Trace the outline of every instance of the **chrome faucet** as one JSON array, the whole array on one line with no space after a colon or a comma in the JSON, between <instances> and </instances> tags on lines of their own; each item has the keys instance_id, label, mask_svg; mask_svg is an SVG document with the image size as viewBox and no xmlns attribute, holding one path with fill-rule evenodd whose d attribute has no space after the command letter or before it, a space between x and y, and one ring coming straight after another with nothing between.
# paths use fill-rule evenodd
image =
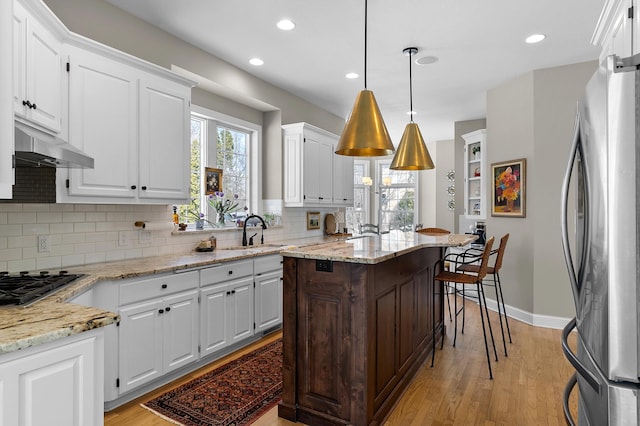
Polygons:
<instances>
[{"instance_id":1,"label":"chrome faucet","mask_svg":"<svg viewBox=\"0 0 640 426\"><path fill-rule=\"evenodd\" d=\"M253 214L245 218L243 227L242 246L253 245L253 238L255 235L250 238L249 244L247 241L246 228L249 221L254 218L259 220L262 224L262 232L260 242L262 244L264 244L264 230L267 229L266 223L262 217L258 215Z\"/></svg>"}]
</instances>

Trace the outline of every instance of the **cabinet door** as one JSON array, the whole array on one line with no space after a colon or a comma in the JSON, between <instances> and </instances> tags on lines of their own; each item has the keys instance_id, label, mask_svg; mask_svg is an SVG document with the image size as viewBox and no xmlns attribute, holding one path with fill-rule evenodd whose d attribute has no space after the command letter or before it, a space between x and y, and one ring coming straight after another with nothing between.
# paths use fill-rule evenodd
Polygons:
<instances>
[{"instance_id":1,"label":"cabinet door","mask_svg":"<svg viewBox=\"0 0 640 426\"><path fill-rule=\"evenodd\" d=\"M265 273L255 277L255 314L256 332L261 332L282 323L282 269L276 271Z\"/></svg>"},{"instance_id":2,"label":"cabinet door","mask_svg":"<svg viewBox=\"0 0 640 426\"><path fill-rule=\"evenodd\" d=\"M201 356L205 356L218 350L223 348L228 345L226 330L227 324L227 284L208 286L201 290L200 315L200 334Z\"/></svg>"},{"instance_id":3,"label":"cabinet door","mask_svg":"<svg viewBox=\"0 0 640 426\"><path fill-rule=\"evenodd\" d=\"M120 390L121 394L161 376L162 372L163 349L162 340L162 323L159 318L160 312L165 307L163 300L154 300L121 308L119 312L121 319L119 334L119 368Z\"/></svg>"},{"instance_id":4,"label":"cabinet door","mask_svg":"<svg viewBox=\"0 0 640 426\"><path fill-rule=\"evenodd\" d=\"M0 364L0 425L65 425L74 426L102 424L103 417L102 378L102 341L100 332L92 337L71 337L52 345L42 345L48 349L36 348L27 348L20 358Z\"/></svg>"},{"instance_id":5,"label":"cabinet door","mask_svg":"<svg viewBox=\"0 0 640 426\"><path fill-rule=\"evenodd\" d=\"M137 75L133 69L82 49L70 47L71 68L70 85L70 117L69 142L94 158L95 164L94 169L69 169L68 195L134 199L137 192Z\"/></svg>"},{"instance_id":6,"label":"cabinet door","mask_svg":"<svg viewBox=\"0 0 640 426\"><path fill-rule=\"evenodd\" d=\"M353 206L354 200L354 163L352 157L340 155L333 153L333 199L335 205L344 206ZM333 149L335 150L335 145Z\"/></svg>"},{"instance_id":7,"label":"cabinet door","mask_svg":"<svg viewBox=\"0 0 640 426\"><path fill-rule=\"evenodd\" d=\"M14 105L16 114L55 132L61 132L62 90L62 44L57 38L35 19L18 3L14 3L14 71L17 73L14 82Z\"/></svg>"},{"instance_id":8,"label":"cabinet door","mask_svg":"<svg viewBox=\"0 0 640 426\"><path fill-rule=\"evenodd\" d=\"M305 137L303 148L304 149L303 170L304 204L320 204L320 188L321 184L318 178L319 178L321 170L320 164L321 146L320 142L309 137Z\"/></svg>"},{"instance_id":9,"label":"cabinet door","mask_svg":"<svg viewBox=\"0 0 640 426\"><path fill-rule=\"evenodd\" d=\"M229 333L229 345L254 335L254 296L253 277L248 277L243 279L230 282L227 291L232 292L227 297L227 321Z\"/></svg>"},{"instance_id":10,"label":"cabinet door","mask_svg":"<svg viewBox=\"0 0 640 426\"><path fill-rule=\"evenodd\" d=\"M164 355L164 374L198 359L198 345L199 341L198 324L199 309L198 308L198 294L197 290L187 292L168 297L164 301L164 313L162 314Z\"/></svg>"},{"instance_id":11,"label":"cabinet door","mask_svg":"<svg viewBox=\"0 0 640 426\"><path fill-rule=\"evenodd\" d=\"M183 201L188 203L190 182L190 88L165 80L148 76L142 82L140 90L140 156L139 163L140 177L139 198L144 199L165 199L171 202Z\"/></svg>"}]
</instances>

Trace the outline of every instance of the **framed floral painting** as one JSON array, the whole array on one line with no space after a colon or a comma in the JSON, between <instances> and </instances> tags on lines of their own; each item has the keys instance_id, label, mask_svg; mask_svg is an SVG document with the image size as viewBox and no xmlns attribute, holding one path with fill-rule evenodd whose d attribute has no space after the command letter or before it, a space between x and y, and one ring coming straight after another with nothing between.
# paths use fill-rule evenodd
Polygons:
<instances>
[{"instance_id":1,"label":"framed floral painting","mask_svg":"<svg viewBox=\"0 0 640 426\"><path fill-rule=\"evenodd\" d=\"M491 216L517 217L525 218L526 206L526 159L519 159L515 160L491 164L492 176L492 191Z\"/></svg>"}]
</instances>

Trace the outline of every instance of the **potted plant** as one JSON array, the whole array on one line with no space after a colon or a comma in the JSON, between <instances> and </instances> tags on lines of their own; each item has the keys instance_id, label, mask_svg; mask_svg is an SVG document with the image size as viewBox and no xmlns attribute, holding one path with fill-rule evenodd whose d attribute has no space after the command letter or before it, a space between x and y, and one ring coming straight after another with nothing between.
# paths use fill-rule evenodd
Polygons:
<instances>
[{"instance_id":1,"label":"potted plant","mask_svg":"<svg viewBox=\"0 0 640 426\"><path fill-rule=\"evenodd\" d=\"M474 146L472 149L472 154L473 154L475 159L479 159L480 155L481 148L478 144L478 146Z\"/></svg>"}]
</instances>

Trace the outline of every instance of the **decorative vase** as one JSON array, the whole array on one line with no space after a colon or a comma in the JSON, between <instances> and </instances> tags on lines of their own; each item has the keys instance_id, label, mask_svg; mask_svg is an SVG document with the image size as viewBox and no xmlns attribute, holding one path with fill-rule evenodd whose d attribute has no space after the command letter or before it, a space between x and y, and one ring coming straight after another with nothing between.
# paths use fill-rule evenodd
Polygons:
<instances>
[{"instance_id":1,"label":"decorative vase","mask_svg":"<svg viewBox=\"0 0 640 426\"><path fill-rule=\"evenodd\" d=\"M203 229L204 225L204 220L196 220L195 225L196 229Z\"/></svg>"},{"instance_id":2,"label":"decorative vase","mask_svg":"<svg viewBox=\"0 0 640 426\"><path fill-rule=\"evenodd\" d=\"M512 212L514 207L514 200L510 199L507 199L506 204L506 206L504 210L506 212Z\"/></svg>"},{"instance_id":3,"label":"decorative vase","mask_svg":"<svg viewBox=\"0 0 640 426\"><path fill-rule=\"evenodd\" d=\"M218 212L217 215L217 222L218 226L222 227L225 226L226 222L225 217L225 213L221 212Z\"/></svg>"}]
</instances>

